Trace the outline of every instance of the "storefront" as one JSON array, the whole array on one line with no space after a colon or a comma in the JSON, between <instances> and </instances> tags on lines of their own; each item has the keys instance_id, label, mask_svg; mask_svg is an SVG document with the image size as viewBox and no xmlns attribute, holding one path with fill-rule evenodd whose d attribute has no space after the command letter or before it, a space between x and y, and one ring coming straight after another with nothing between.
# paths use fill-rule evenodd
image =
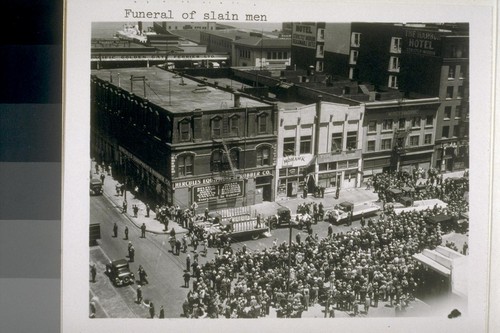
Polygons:
<instances>
[{"instance_id":1,"label":"storefront","mask_svg":"<svg viewBox=\"0 0 500 333\"><path fill-rule=\"evenodd\" d=\"M324 187L326 192L334 190L338 187L342 189L354 188L358 186L360 179L358 178L359 174L359 159L353 159L351 160L334 162L320 163L318 165L319 172L318 175L318 186Z\"/></svg>"},{"instance_id":2,"label":"storefront","mask_svg":"<svg viewBox=\"0 0 500 333\"><path fill-rule=\"evenodd\" d=\"M307 180L308 168L312 161L313 154L303 154L305 155L284 157L278 159L278 170L277 191L276 198L295 197L302 194L305 186L307 186L306 181Z\"/></svg>"},{"instance_id":3,"label":"storefront","mask_svg":"<svg viewBox=\"0 0 500 333\"><path fill-rule=\"evenodd\" d=\"M426 170L430 169L431 165L432 152L426 152L428 153L407 154L400 157L400 170L412 173L411 172L416 169L421 169Z\"/></svg>"}]
</instances>

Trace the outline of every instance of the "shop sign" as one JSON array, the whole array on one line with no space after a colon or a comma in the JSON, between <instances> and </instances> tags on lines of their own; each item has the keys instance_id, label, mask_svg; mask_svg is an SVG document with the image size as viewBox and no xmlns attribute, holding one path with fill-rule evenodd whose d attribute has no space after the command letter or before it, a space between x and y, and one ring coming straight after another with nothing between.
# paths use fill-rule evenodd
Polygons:
<instances>
[{"instance_id":1,"label":"shop sign","mask_svg":"<svg viewBox=\"0 0 500 333\"><path fill-rule=\"evenodd\" d=\"M230 182L197 187L193 187L194 202L204 202L210 200L216 200L232 198L238 197L242 197L244 192L244 181L236 181L234 182Z\"/></svg>"},{"instance_id":2,"label":"shop sign","mask_svg":"<svg viewBox=\"0 0 500 333\"><path fill-rule=\"evenodd\" d=\"M183 181L179 181L174 183L174 189L184 188L189 187L193 187L198 185L215 184L225 182L227 181L227 179L221 178L215 178L209 177L209 178L189 180ZM239 178L247 179L251 179L255 178L259 176L272 176L273 174L271 170L259 170L261 171L250 172L239 174Z\"/></svg>"},{"instance_id":3,"label":"shop sign","mask_svg":"<svg viewBox=\"0 0 500 333\"><path fill-rule=\"evenodd\" d=\"M278 159L278 167L295 167L308 165L311 161L314 155L310 154L303 154L305 155L283 157Z\"/></svg>"}]
</instances>

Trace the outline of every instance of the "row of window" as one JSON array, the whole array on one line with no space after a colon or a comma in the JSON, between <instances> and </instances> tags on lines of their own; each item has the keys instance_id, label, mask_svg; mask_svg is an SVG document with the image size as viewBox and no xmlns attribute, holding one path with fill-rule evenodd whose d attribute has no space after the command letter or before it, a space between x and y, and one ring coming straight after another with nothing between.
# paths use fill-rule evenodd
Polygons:
<instances>
[{"instance_id":1,"label":"row of window","mask_svg":"<svg viewBox=\"0 0 500 333\"><path fill-rule=\"evenodd\" d=\"M393 53L401 53L401 50L402 38L398 37L392 37L391 39L390 52ZM351 47L359 47L360 45L361 37L361 33L353 32L352 31L351 38Z\"/></svg>"},{"instance_id":2,"label":"row of window","mask_svg":"<svg viewBox=\"0 0 500 333\"><path fill-rule=\"evenodd\" d=\"M211 137L214 138L229 137L240 136L244 134L240 126L240 116L236 115L233 115L227 118L227 123L224 123L225 119L219 116L212 118L210 122ZM180 141L188 141L192 139L192 134L193 130L191 121L188 119L182 119L178 125L179 137ZM268 116L265 112L257 116L257 134L266 134L268 131ZM224 129L227 124L227 128L225 131Z\"/></svg>"},{"instance_id":3,"label":"row of window","mask_svg":"<svg viewBox=\"0 0 500 333\"><path fill-rule=\"evenodd\" d=\"M446 90L446 99L452 99L454 96L454 86L448 86ZM463 86L459 86L458 85L457 90L456 98L463 98L464 92L464 88Z\"/></svg>"},{"instance_id":4,"label":"row of window","mask_svg":"<svg viewBox=\"0 0 500 333\"><path fill-rule=\"evenodd\" d=\"M284 157L296 155L296 137L288 137L284 138L283 149L283 155ZM344 142L343 133L333 133L331 139L331 152L340 152L344 150L343 143ZM312 153L312 136L308 135L309 136L300 136L299 154L308 154ZM347 133L346 140L346 150L353 150L357 149L357 145L358 133L355 131L351 131Z\"/></svg>"},{"instance_id":5,"label":"row of window","mask_svg":"<svg viewBox=\"0 0 500 333\"><path fill-rule=\"evenodd\" d=\"M240 49L239 51L239 55L241 58L245 58L250 59L251 57L251 51L246 49Z\"/></svg>"},{"instance_id":6,"label":"row of window","mask_svg":"<svg viewBox=\"0 0 500 333\"><path fill-rule=\"evenodd\" d=\"M448 69L448 78L450 79L454 79L456 78L456 74L457 66L451 65L450 65ZM459 74L459 78L463 79L464 78L467 76L467 71L468 69L466 65L460 65Z\"/></svg>"},{"instance_id":7,"label":"row of window","mask_svg":"<svg viewBox=\"0 0 500 333\"><path fill-rule=\"evenodd\" d=\"M280 51L274 52L268 51L267 54L267 59L288 59L288 52L286 51L282 52Z\"/></svg>"},{"instance_id":8,"label":"row of window","mask_svg":"<svg viewBox=\"0 0 500 333\"><path fill-rule=\"evenodd\" d=\"M381 123L382 127L382 131L392 131L393 129L394 123L393 119L384 119ZM421 128L422 120L421 116L415 116L409 120L412 128ZM368 132L377 132L377 124L378 124L377 120L372 120L368 122ZM398 129L406 129L406 118L399 118L396 123ZM424 126L427 127L433 126L433 119L434 119L432 115L429 115L424 118L425 121Z\"/></svg>"},{"instance_id":9,"label":"row of window","mask_svg":"<svg viewBox=\"0 0 500 333\"><path fill-rule=\"evenodd\" d=\"M382 139L381 142L380 150L388 150L392 149L392 139L390 138L385 138L387 139ZM419 146L420 144L420 135L409 136L409 146ZM367 143L367 150L368 152L372 152L376 151L376 140L369 140ZM425 134L424 139L424 144L432 144L432 134Z\"/></svg>"},{"instance_id":10,"label":"row of window","mask_svg":"<svg viewBox=\"0 0 500 333\"><path fill-rule=\"evenodd\" d=\"M217 149L212 152L210 159L210 171L215 172L228 171L240 169L240 151L237 149L233 149L229 150L229 157L227 152L221 149ZM176 158L177 170L177 176L185 176L194 175L195 155L191 154L182 154ZM256 150L256 166L271 166L271 147L265 146Z\"/></svg>"},{"instance_id":11,"label":"row of window","mask_svg":"<svg viewBox=\"0 0 500 333\"><path fill-rule=\"evenodd\" d=\"M348 160L335 162L321 163L318 165L319 171L330 171L342 169L353 168L357 168L359 164L359 163L358 159L354 159L352 160Z\"/></svg>"}]
</instances>

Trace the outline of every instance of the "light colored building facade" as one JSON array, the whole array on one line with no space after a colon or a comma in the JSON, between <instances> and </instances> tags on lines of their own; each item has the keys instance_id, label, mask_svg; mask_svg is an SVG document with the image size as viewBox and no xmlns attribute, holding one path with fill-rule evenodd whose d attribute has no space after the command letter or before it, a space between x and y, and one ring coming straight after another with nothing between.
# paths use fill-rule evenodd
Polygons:
<instances>
[{"instance_id":1,"label":"light colored building facade","mask_svg":"<svg viewBox=\"0 0 500 333\"><path fill-rule=\"evenodd\" d=\"M324 187L326 193L334 191L338 188L342 189L358 187L361 182L363 122L364 105L353 106L319 101L315 104L309 105L292 110L280 110L279 115L277 153L276 187L277 191L276 198L294 197L302 195L305 188L308 193L312 193L316 187Z\"/></svg>"}]
</instances>

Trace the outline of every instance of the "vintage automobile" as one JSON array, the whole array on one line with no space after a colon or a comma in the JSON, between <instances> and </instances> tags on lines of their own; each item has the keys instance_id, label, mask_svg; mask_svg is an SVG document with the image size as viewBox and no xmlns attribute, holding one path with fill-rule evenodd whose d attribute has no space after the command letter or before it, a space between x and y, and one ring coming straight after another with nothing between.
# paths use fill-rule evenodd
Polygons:
<instances>
[{"instance_id":1,"label":"vintage automobile","mask_svg":"<svg viewBox=\"0 0 500 333\"><path fill-rule=\"evenodd\" d=\"M277 211L276 215L273 215L269 216L268 221L271 230L276 229L280 227L288 227L290 226L295 227L299 226L300 222L300 218L301 217L297 218L297 215L293 217L289 209L285 207L281 207L276 210Z\"/></svg>"},{"instance_id":2,"label":"vintage automobile","mask_svg":"<svg viewBox=\"0 0 500 333\"><path fill-rule=\"evenodd\" d=\"M106 265L106 273L114 285L117 286L132 284L134 283L134 274L130 271L129 262L125 259L120 259L112 261Z\"/></svg>"},{"instance_id":3,"label":"vintage automobile","mask_svg":"<svg viewBox=\"0 0 500 333\"><path fill-rule=\"evenodd\" d=\"M103 193L102 184L101 180L93 178L90 181L90 195L99 195Z\"/></svg>"}]
</instances>

